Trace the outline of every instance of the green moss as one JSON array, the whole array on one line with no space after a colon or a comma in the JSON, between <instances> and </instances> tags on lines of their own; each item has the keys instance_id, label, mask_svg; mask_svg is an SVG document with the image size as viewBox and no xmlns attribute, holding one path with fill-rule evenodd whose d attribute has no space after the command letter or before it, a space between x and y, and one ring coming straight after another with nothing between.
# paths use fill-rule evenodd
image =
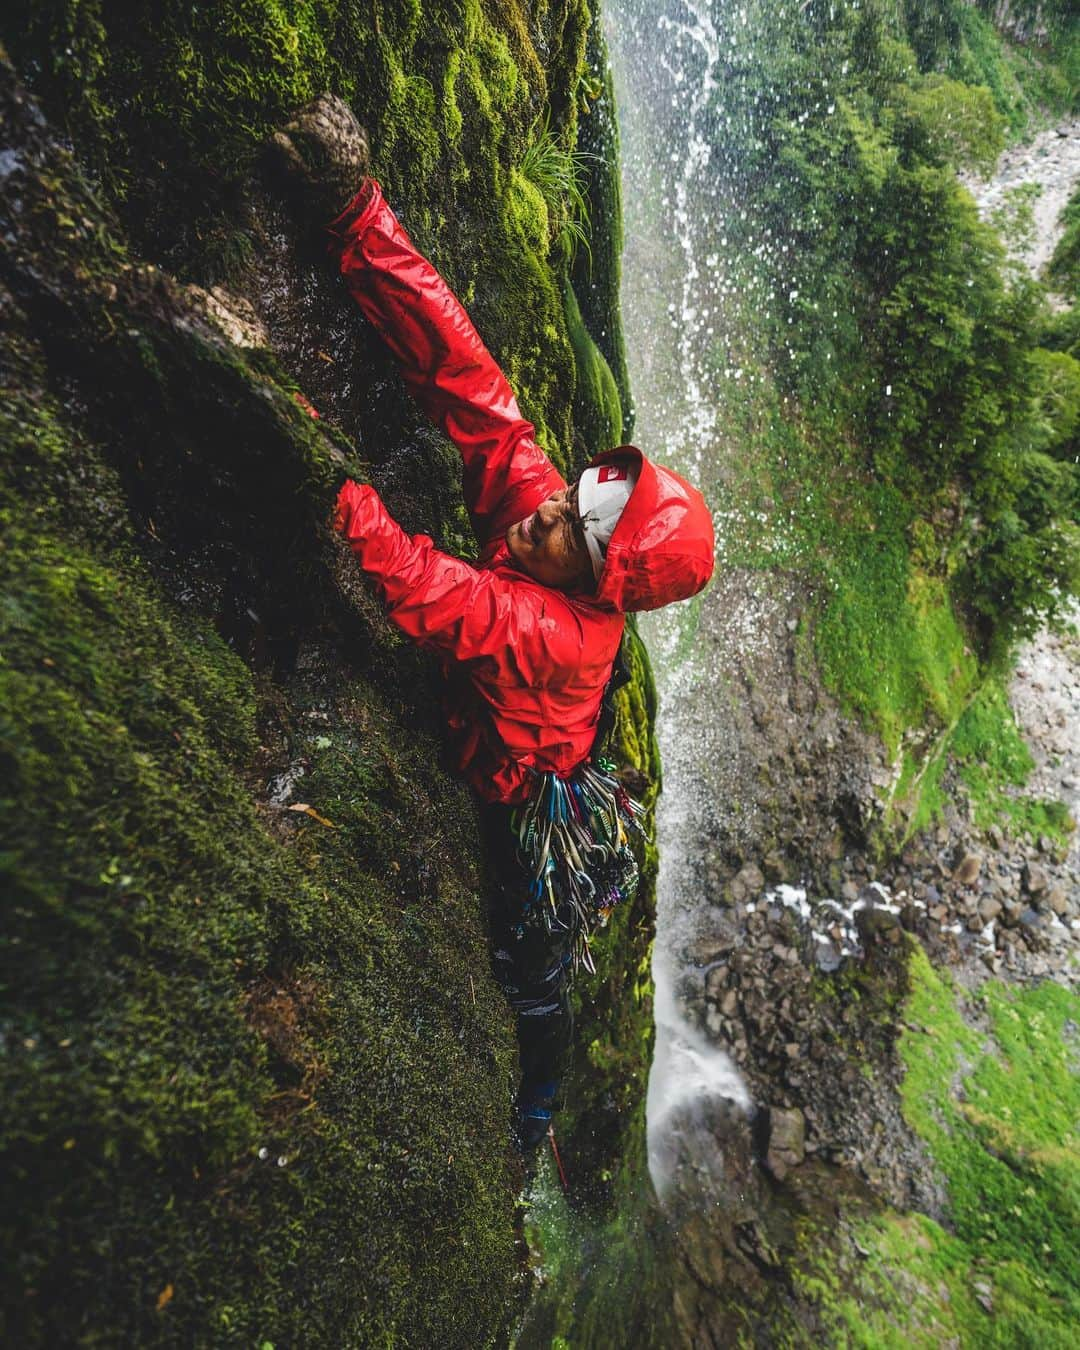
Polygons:
<instances>
[{"instance_id":1,"label":"green moss","mask_svg":"<svg viewBox=\"0 0 1080 1350\"><path fill-rule=\"evenodd\" d=\"M559 281L536 203L522 195L511 169L524 152L530 129L549 96L557 131L572 148L576 135L577 101L562 95L562 84L576 88L583 62L588 11L583 0L566 0L546 15L542 34L511 5L493 15L475 0L462 5L356 7L335 3L161 9L120 21L104 8L56 1L42 6L18 5L4 16L2 36L49 112L65 125L117 208L140 253L207 282L226 276L241 288L261 222L251 218L249 183L272 126L318 91L328 87L348 97L372 135L376 171L422 247L432 252L461 292L479 294L475 315L487 342L511 375L523 406L556 457L570 463L572 366ZM201 206L177 213L176 200ZM547 46L546 66L536 52L540 41Z\"/></svg>"},{"instance_id":2,"label":"green moss","mask_svg":"<svg viewBox=\"0 0 1080 1350\"><path fill-rule=\"evenodd\" d=\"M169 276L128 262L145 255L184 275L254 289L268 244L261 212L278 210L253 171L269 127L321 87L344 92L373 132L377 168L408 227L460 291L560 466L571 469L575 419L592 426L611 410L611 385L579 380L564 311L568 261L552 243L548 206L520 170L530 128L546 106L564 144L574 146L588 9L575 0L533 14L517 4L170 6L119 21L106 6L58 3L5 11L3 34L134 244L132 252L65 159L36 147L19 162L17 201L6 196L7 293L0 551L1 865L12 912L2 951L3 1090L14 1111L0 1137L8 1186L0 1233L7 1275L5 1332L12 1342L487 1345L500 1336L521 1285L514 1212L520 1173L507 1144L515 1066L511 1018L489 974L473 803L438 767L437 683L431 665L392 634L369 593L344 583L322 526L341 473L383 472L394 512L460 546L455 461L385 384L386 368L313 265L297 282L341 364L300 381L328 416L316 424L292 400L300 376L265 353L240 354L200 327ZM637 1130L650 1040L651 854L640 899L603 942L603 975L582 1018L582 1140L613 1093ZM647 658L634 648L635 683L620 696L620 758L656 774ZM576 1176L604 1191L623 1137L615 1130L599 1150L577 1149ZM345 359L361 410L337 401ZM345 431L358 433L370 465L357 462Z\"/></svg>"},{"instance_id":3,"label":"green moss","mask_svg":"<svg viewBox=\"0 0 1080 1350\"><path fill-rule=\"evenodd\" d=\"M859 1226L857 1236L866 1258L857 1264L819 1271L813 1294L842 1342L857 1345L1065 1346L1071 1343L1080 1307L1080 1263L1074 1238L1080 1214L1076 1122L1080 1108L1080 1088L1075 1071L1076 1029L1080 1003L1075 993L1051 982L1021 991L990 982L975 996L965 995L932 968L920 947L911 948L912 987L904 1012L900 1052L905 1070L902 1092L905 1117L927 1144L947 1186L947 1227L922 1214L886 1213Z\"/></svg>"},{"instance_id":4,"label":"green moss","mask_svg":"<svg viewBox=\"0 0 1080 1350\"><path fill-rule=\"evenodd\" d=\"M932 719L948 724L970 690L976 671L975 663L965 652L965 638L942 581L912 571L903 537L891 531L884 538L877 536L854 556L849 556L817 629L817 650L824 678L852 706L867 714L894 753L905 728Z\"/></svg>"},{"instance_id":5,"label":"green moss","mask_svg":"<svg viewBox=\"0 0 1080 1350\"><path fill-rule=\"evenodd\" d=\"M1012 829L1036 839L1044 833L1064 844L1075 825L1063 803L1034 798L1017 790L1025 785L1034 767L1032 756L1019 731L1004 686L999 680L989 679L967 706L951 738L950 749L970 798L976 823L984 828L995 823L1010 822Z\"/></svg>"},{"instance_id":6,"label":"green moss","mask_svg":"<svg viewBox=\"0 0 1080 1350\"><path fill-rule=\"evenodd\" d=\"M620 309L621 259L624 245L619 164L619 135L612 78L599 6L595 8L586 51L588 74L583 80L578 145L583 166L588 220L603 223L592 235L588 252L579 251L574 260L573 287L580 304L584 326L596 344L614 378L622 411L622 436L631 437L633 429L633 408Z\"/></svg>"},{"instance_id":7,"label":"green moss","mask_svg":"<svg viewBox=\"0 0 1080 1350\"><path fill-rule=\"evenodd\" d=\"M25 1345L67 1336L73 1316L94 1336L219 1343L421 1339L484 1344L502 1321L516 1266L512 1245L513 1169L504 1144L513 1049L500 995L486 975L476 873L460 861L462 839L477 840L467 797L432 770L437 748L429 736L393 730L399 715L373 684L343 674L336 690L283 680L272 701L313 730L294 734L291 753L310 765L304 790L324 819L259 813L247 777L274 725L251 674L196 608L178 609L137 558L123 517L74 516L69 501L51 496L63 455L84 483L96 475L112 504L122 500L117 480L44 404L12 398L9 416L47 472L11 460L2 487L0 741L3 884L10 908L3 945L3 1092L13 1111L1 1138L8 1189L2 1236L7 1274L7 1334ZM448 1074L462 1090L453 1107L441 1086ZM31 511L15 485L20 477L34 484ZM425 999L411 996L421 970Z\"/></svg>"},{"instance_id":8,"label":"green moss","mask_svg":"<svg viewBox=\"0 0 1080 1350\"><path fill-rule=\"evenodd\" d=\"M812 429L797 422L770 393L744 395L734 411L733 437L758 448L750 463L720 489L721 511L738 526L721 534L721 556L732 565L797 568L815 579L821 600L811 629L813 653L826 682L846 707L879 733L894 756L907 729L952 726L978 680L978 667L952 596L936 532L897 488L865 476L834 456L830 462Z\"/></svg>"},{"instance_id":9,"label":"green moss","mask_svg":"<svg viewBox=\"0 0 1080 1350\"><path fill-rule=\"evenodd\" d=\"M608 364L585 328L573 286L568 282L564 292L566 322L574 354L577 379L575 402L575 432L580 439L583 456L589 458L603 450L622 443L622 414L617 386Z\"/></svg>"}]
</instances>

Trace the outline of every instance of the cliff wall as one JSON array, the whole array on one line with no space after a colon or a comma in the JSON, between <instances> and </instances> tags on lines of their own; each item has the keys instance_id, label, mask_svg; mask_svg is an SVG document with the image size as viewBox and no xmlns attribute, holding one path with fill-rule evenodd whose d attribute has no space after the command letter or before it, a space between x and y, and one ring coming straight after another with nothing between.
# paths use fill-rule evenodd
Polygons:
<instances>
[{"instance_id":1,"label":"cliff wall","mask_svg":"<svg viewBox=\"0 0 1080 1350\"><path fill-rule=\"evenodd\" d=\"M396 637L324 523L342 475L371 477L402 524L460 552L469 548L455 454L409 403L389 362L264 174L260 151L272 126L324 87L346 95L372 134L376 171L406 226L463 298L553 457L567 471L622 421L616 384L603 354L620 350L608 234L618 230L617 192L591 218L592 271L574 262L576 141L604 87L584 2L383 4L165 5L135 13L107 4L17 5L5 12L0 206L4 232L0 729L6 922L2 1003L4 1332L11 1344L482 1345L500 1341L527 1289L516 1204L523 1176L507 1140L516 1066L511 1021L488 969L482 855L471 796L441 768L436 665ZM583 1017L583 1036L595 1042L652 940L650 891L607 942L601 1000ZM618 741L623 762L653 769L647 659L635 648L636 681L622 697ZM647 982L632 1004L634 1067L648 1053ZM590 1138L592 1101L582 1096L575 1137ZM579 1176L599 1165L580 1144ZM608 1072L621 1085L625 1055Z\"/></svg>"}]
</instances>

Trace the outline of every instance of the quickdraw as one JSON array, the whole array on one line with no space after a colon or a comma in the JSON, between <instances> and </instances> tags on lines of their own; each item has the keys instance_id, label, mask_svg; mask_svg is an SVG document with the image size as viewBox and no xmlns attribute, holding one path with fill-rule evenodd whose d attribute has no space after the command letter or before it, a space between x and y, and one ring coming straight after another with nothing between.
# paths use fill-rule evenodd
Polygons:
<instances>
[{"instance_id":1,"label":"quickdraw","mask_svg":"<svg viewBox=\"0 0 1080 1350\"><path fill-rule=\"evenodd\" d=\"M605 925L614 907L635 895L639 869L630 844L630 832L644 833L641 823L645 808L628 794L614 776L614 764L602 758L579 767L570 779L562 779L551 773L541 774L532 800L514 814L513 822L518 841L518 858L532 878L525 909L527 914L538 914L550 932L571 930L573 967L584 966L591 974L596 972L588 944L595 929Z\"/></svg>"}]
</instances>

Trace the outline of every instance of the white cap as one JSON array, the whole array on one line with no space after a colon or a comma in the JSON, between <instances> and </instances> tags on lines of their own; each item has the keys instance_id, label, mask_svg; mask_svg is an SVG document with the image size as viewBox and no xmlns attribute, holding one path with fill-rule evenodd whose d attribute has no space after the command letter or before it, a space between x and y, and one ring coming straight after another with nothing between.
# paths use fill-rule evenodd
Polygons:
<instances>
[{"instance_id":1,"label":"white cap","mask_svg":"<svg viewBox=\"0 0 1080 1350\"><path fill-rule=\"evenodd\" d=\"M586 542L595 577L599 578L603 569L607 547L623 510L635 487L637 475L636 465L626 461L614 461L590 467L582 473L578 486L578 510L584 529Z\"/></svg>"}]
</instances>

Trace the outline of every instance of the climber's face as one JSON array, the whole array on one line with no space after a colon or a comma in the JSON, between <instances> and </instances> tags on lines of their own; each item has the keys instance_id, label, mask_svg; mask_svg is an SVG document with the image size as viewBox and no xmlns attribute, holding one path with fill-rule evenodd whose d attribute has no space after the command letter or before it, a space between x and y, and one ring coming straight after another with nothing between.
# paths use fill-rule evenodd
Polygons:
<instances>
[{"instance_id":1,"label":"climber's face","mask_svg":"<svg viewBox=\"0 0 1080 1350\"><path fill-rule=\"evenodd\" d=\"M592 589L593 573L577 505L577 484L554 493L529 516L509 528L506 535L506 542L515 564L537 582L565 591Z\"/></svg>"}]
</instances>

